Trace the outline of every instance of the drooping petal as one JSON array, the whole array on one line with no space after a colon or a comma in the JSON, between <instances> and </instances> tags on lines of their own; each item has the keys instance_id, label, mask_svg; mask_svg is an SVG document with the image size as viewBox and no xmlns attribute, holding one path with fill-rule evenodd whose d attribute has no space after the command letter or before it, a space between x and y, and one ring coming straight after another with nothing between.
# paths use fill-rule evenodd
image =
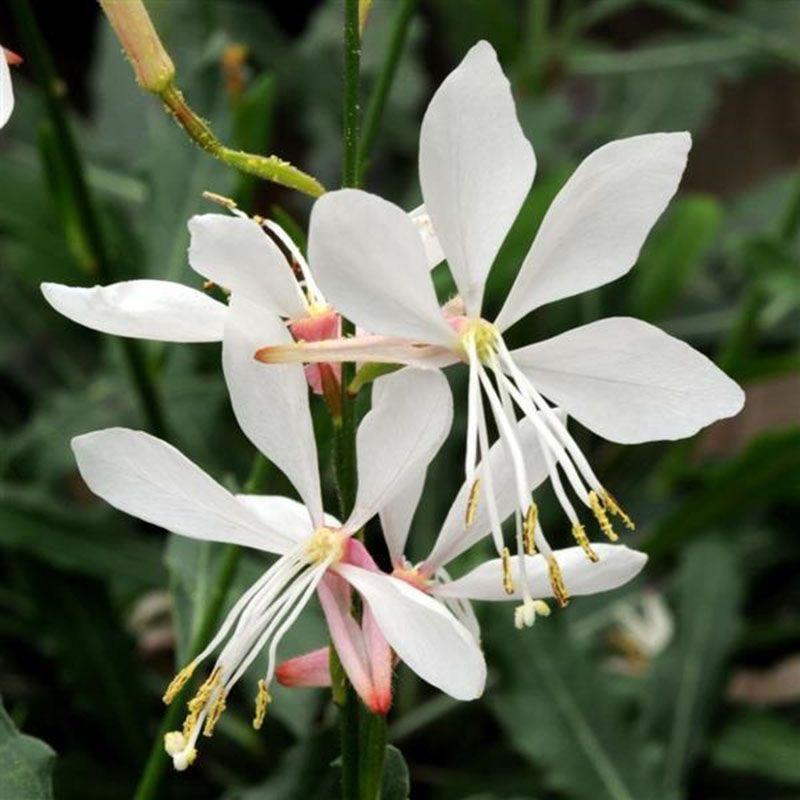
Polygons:
<instances>
[{"instance_id":1,"label":"drooping petal","mask_svg":"<svg viewBox=\"0 0 800 800\"><path fill-rule=\"evenodd\" d=\"M273 528L171 445L144 432L121 428L108 428L73 438L71 443L81 475L92 492L120 510L176 533L196 539L234 543L270 552L285 553L296 544L278 528Z\"/></svg>"},{"instance_id":2,"label":"drooping petal","mask_svg":"<svg viewBox=\"0 0 800 800\"><path fill-rule=\"evenodd\" d=\"M293 363L320 363L344 361L369 362L400 364L427 369L440 369L459 360L453 350L435 345L418 345L409 340L386 336L368 335L357 336L314 342L293 342L286 344L261 347L256 353L256 358L264 363L270 364Z\"/></svg>"},{"instance_id":3,"label":"drooping petal","mask_svg":"<svg viewBox=\"0 0 800 800\"><path fill-rule=\"evenodd\" d=\"M437 301L421 239L413 223L404 211L379 197L359 190L345 189L324 194L314 205L309 228L309 258L317 280L327 299L343 314L362 328L376 333L401 337L423 343L454 346L456 336L444 320Z\"/></svg>"},{"instance_id":4,"label":"drooping petal","mask_svg":"<svg viewBox=\"0 0 800 800\"><path fill-rule=\"evenodd\" d=\"M318 586L318 593L334 646L344 669L350 681L365 704L375 713L386 714L391 704L391 684L389 680L388 693L385 685L378 686L374 683L369 652L363 631L351 614L351 588L341 576L329 572ZM388 651L388 645L384 648Z\"/></svg>"},{"instance_id":5,"label":"drooping petal","mask_svg":"<svg viewBox=\"0 0 800 800\"><path fill-rule=\"evenodd\" d=\"M406 486L408 480L426 468L446 437L452 422L452 396L446 379L441 372L406 369L382 377L375 381L373 388L372 407L359 426L356 438L358 473L358 487L354 509L344 528L355 532Z\"/></svg>"},{"instance_id":6,"label":"drooping petal","mask_svg":"<svg viewBox=\"0 0 800 800\"><path fill-rule=\"evenodd\" d=\"M691 138L687 132L649 134L611 142L596 150L583 161L552 203L496 321L497 328L504 330L532 310L547 303L598 287L623 275L632 267L649 232L676 191L686 164Z\"/></svg>"},{"instance_id":7,"label":"drooping petal","mask_svg":"<svg viewBox=\"0 0 800 800\"><path fill-rule=\"evenodd\" d=\"M432 269L442 262L445 258L442 248L424 204L423 204L409 212L409 216L416 226L422 240L425 253L428 263L429 268Z\"/></svg>"},{"instance_id":8,"label":"drooping petal","mask_svg":"<svg viewBox=\"0 0 800 800\"><path fill-rule=\"evenodd\" d=\"M426 571L433 573L490 533L491 527L488 503L479 495L474 521L468 528L465 523L467 505L472 487L469 482L464 482L448 513L438 537L430 554L424 563ZM517 503L513 463L509 457L504 442L500 438L489 450L489 463L498 514L501 521L505 520L513 511ZM526 418L519 422L516 432L524 457L527 477L532 490L542 483L548 476L547 466L534 425ZM479 464L476 475L480 478L482 469Z\"/></svg>"},{"instance_id":9,"label":"drooping petal","mask_svg":"<svg viewBox=\"0 0 800 800\"><path fill-rule=\"evenodd\" d=\"M379 511L382 531L393 563L397 563L404 553L407 540L412 521L423 492L428 465L425 464L409 475L402 487L391 500L383 505Z\"/></svg>"},{"instance_id":10,"label":"drooping petal","mask_svg":"<svg viewBox=\"0 0 800 800\"><path fill-rule=\"evenodd\" d=\"M424 680L459 700L470 700L482 695L486 677L486 665L480 649L472 635L435 599L405 582L380 573L375 573L347 564L340 564L335 568L362 596L369 606L384 637L399 657Z\"/></svg>"},{"instance_id":11,"label":"drooping petal","mask_svg":"<svg viewBox=\"0 0 800 800\"><path fill-rule=\"evenodd\" d=\"M254 445L284 472L300 494L316 526L322 523L322 509L316 447L309 408L308 391L302 367L295 364L265 366L254 359L254 352L265 342L285 343L291 340L287 328L278 317L235 293L231 298L223 343L223 368L234 412L241 428Z\"/></svg>"},{"instance_id":12,"label":"drooping petal","mask_svg":"<svg viewBox=\"0 0 800 800\"><path fill-rule=\"evenodd\" d=\"M587 595L615 589L633 579L645 565L647 558L645 554L622 545L599 543L592 545L600 560L596 562L590 561L579 546L553 551L560 566L567 589L572 596ZM434 593L441 598L467 598L475 600L499 601L519 599L522 595L519 579L518 555L511 558L511 570L515 578L515 593L508 596L503 587L501 558L493 559L483 563L461 578L448 583L442 583L434 586ZM533 556L525 556L530 593L535 598L553 597L553 593L548 574L548 565L541 553Z\"/></svg>"},{"instance_id":13,"label":"drooping petal","mask_svg":"<svg viewBox=\"0 0 800 800\"><path fill-rule=\"evenodd\" d=\"M741 388L707 358L685 343L642 321L631 318L620 317L600 320L513 352L511 356L540 392L564 408L568 414L605 439L628 444L660 440L672 440L690 436L715 420L732 416L741 409L745 398Z\"/></svg>"},{"instance_id":14,"label":"drooping petal","mask_svg":"<svg viewBox=\"0 0 800 800\"><path fill-rule=\"evenodd\" d=\"M314 529L308 510L303 504L286 497L275 495L258 495L242 494L236 496L237 500L245 505L270 527L280 531L296 543L300 543L311 535ZM324 524L329 528L340 528L340 522L333 515L325 514Z\"/></svg>"},{"instance_id":15,"label":"drooping petal","mask_svg":"<svg viewBox=\"0 0 800 800\"><path fill-rule=\"evenodd\" d=\"M5 56L5 52L0 52L0 128L4 127L13 112L14 106L14 96L9 66Z\"/></svg>"},{"instance_id":16,"label":"drooping petal","mask_svg":"<svg viewBox=\"0 0 800 800\"><path fill-rule=\"evenodd\" d=\"M188 224L191 237L188 260L193 269L210 280L277 314L291 318L305 316L306 310L297 283L286 258L272 239L252 219L216 214L204 214L192 217Z\"/></svg>"},{"instance_id":17,"label":"drooping petal","mask_svg":"<svg viewBox=\"0 0 800 800\"><path fill-rule=\"evenodd\" d=\"M89 288L68 286L52 283L41 283L43 296L53 308L71 320L94 330L114 335L170 342L214 342L222 339L227 306L199 291L175 282L158 280L142 279Z\"/></svg>"},{"instance_id":18,"label":"drooping petal","mask_svg":"<svg viewBox=\"0 0 800 800\"><path fill-rule=\"evenodd\" d=\"M274 674L280 684L289 687L331 687L331 676L329 664L330 660L330 647L326 646L305 654L287 660L278 665Z\"/></svg>"},{"instance_id":19,"label":"drooping petal","mask_svg":"<svg viewBox=\"0 0 800 800\"><path fill-rule=\"evenodd\" d=\"M517 215L533 181L536 166L533 149L525 138L517 118L509 83L498 63L494 49L486 42L479 42L467 54L461 63L442 83L428 106L421 128L419 166L421 186L426 208L469 314L479 315L487 275L499 249Z\"/></svg>"}]
</instances>

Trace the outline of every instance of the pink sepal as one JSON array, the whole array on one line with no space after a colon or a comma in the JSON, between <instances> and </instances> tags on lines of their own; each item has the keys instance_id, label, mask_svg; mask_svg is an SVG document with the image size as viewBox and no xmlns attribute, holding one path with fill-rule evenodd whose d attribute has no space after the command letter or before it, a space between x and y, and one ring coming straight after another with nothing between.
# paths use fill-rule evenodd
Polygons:
<instances>
[{"instance_id":1,"label":"pink sepal","mask_svg":"<svg viewBox=\"0 0 800 800\"><path fill-rule=\"evenodd\" d=\"M290 322L289 327L294 339L299 342L307 342L320 341L339 338L341 330L341 316L331 309L325 310L325 312L294 320ZM304 366L306 378L313 392L317 394L323 394L322 369L328 369L339 383L341 379L341 364L316 364L312 363Z\"/></svg>"},{"instance_id":2,"label":"pink sepal","mask_svg":"<svg viewBox=\"0 0 800 800\"><path fill-rule=\"evenodd\" d=\"M308 653L286 660L278 666L275 675L280 684L289 687L329 687L331 683L331 678L329 662L330 656L330 648L326 646Z\"/></svg>"}]
</instances>

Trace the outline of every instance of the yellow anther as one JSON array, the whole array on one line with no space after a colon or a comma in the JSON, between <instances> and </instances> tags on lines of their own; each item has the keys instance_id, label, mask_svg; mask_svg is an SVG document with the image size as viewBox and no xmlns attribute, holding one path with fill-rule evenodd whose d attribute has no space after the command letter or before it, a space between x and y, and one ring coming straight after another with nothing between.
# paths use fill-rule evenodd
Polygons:
<instances>
[{"instance_id":1,"label":"yellow anther","mask_svg":"<svg viewBox=\"0 0 800 800\"><path fill-rule=\"evenodd\" d=\"M262 679L258 681L258 691L255 703L255 714L252 723L253 728L257 730L261 728L267 713L268 706L271 701L271 697L268 691L265 681Z\"/></svg>"},{"instance_id":2,"label":"yellow anther","mask_svg":"<svg viewBox=\"0 0 800 800\"><path fill-rule=\"evenodd\" d=\"M572 527L572 534L576 541L581 547L592 562L597 562L599 559L596 553L593 549L586 534L584 526L578 522L575 522Z\"/></svg>"},{"instance_id":3,"label":"yellow anther","mask_svg":"<svg viewBox=\"0 0 800 800\"><path fill-rule=\"evenodd\" d=\"M554 555L548 556L548 566L549 578L553 594L560 607L563 608L568 604L570 598L564 582L561 569Z\"/></svg>"},{"instance_id":4,"label":"yellow anther","mask_svg":"<svg viewBox=\"0 0 800 800\"><path fill-rule=\"evenodd\" d=\"M174 699L191 677L196 666L196 662L192 662L178 672L172 680L165 691L162 699L165 704L169 705Z\"/></svg>"},{"instance_id":5,"label":"yellow anther","mask_svg":"<svg viewBox=\"0 0 800 800\"><path fill-rule=\"evenodd\" d=\"M206 680L199 688L195 696L186 704L189 712L183 723L183 732L185 736L189 736L197 723L199 716L221 679L221 667L217 665Z\"/></svg>"},{"instance_id":6,"label":"yellow anther","mask_svg":"<svg viewBox=\"0 0 800 800\"><path fill-rule=\"evenodd\" d=\"M219 693L209 711L202 734L207 737L211 737L215 727L226 707L226 693L223 688Z\"/></svg>"},{"instance_id":7,"label":"yellow anther","mask_svg":"<svg viewBox=\"0 0 800 800\"><path fill-rule=\"evenodd\" d=\"M534 540L535 530L538 518L538 507L534 501L529 506L525 515L522 533L524 550L526 554L533 555L537 552Z\"/></svg>"},{"instance_id":8,"label":"yellow anther","mask_svg":"<svg viewBox=\"0 0 800 800\"><path fill-rule=\"evenodd\" d=\"M231 209L237 208L236 202L232 199L217 193L209 191L205 191L201 194L203 198L226 208Z\"/></svg>"},{"instance_id":9,"label":"yellow anther","mask_svg":"<svg viewBox=\"0 0 800 800\"><path fill-rule=\"evenodd\" d=\"M589 501L591 509L595 517L602 532L610 541L614 542L618 540L618 536L614 530L612 525L609 520L604 506L596 492L590 490L589 495Z\"/></svg>"},{"instance_id":10,"label":"yellow anther","mask_svg":"<svg viewBox=\"0 0 800 800\"><path fill-rule=\"evenodd\" d=\"M502 583L504 591L508 595L512 595L515 589L511 571L511 562L509 549L504 546L502 553Z\"/></svg>"},{"instance_id":11,"label":"yellow anther","mask_svg":"<svg viewBox=\"0 0 800 800\"><path fill-rule=\"evenodd\" d=\"M465 521L466 526L469 527L473 524L477 512L481 482L480 478L476 478L470 489L466 508Z\"/></svg>"},{"instance_id":12,"label":"yellow anther","mask_svg":"<svg viewBox=\"0 0 800 800\"><path fill-rule=\"evenodd\" d=\"M602 495L602 500L607 510L611 515L619 517L624 525L631 531L635 530L635 524L625 511L620 506L611 493L604 489Z\"/></svg>"}]
</instances>

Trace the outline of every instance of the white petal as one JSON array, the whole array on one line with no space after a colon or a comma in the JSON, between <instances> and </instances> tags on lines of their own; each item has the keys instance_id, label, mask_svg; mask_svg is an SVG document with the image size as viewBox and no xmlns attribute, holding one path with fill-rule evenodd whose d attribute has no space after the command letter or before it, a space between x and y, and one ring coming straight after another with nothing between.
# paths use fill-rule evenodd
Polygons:
<instances>
[{"instance_id":1,"label":"white petal","mask_svg":"<svg viewBox=\"0 0 800 800\"><path fill-rule=\"evenodd\" d=\"M373 333L396 336L421 342L451 346L457 337L444 320L436 298L420 236L408 215L398 207L374 195L351 188L327 193L317 200L312 211L309 233L309 254L311 266L324 295L342 314Z\"/></svg>"},{"instance_id":2,"label":"white petal","mask_svg":"<svg viewBox=\"0 0 800 800\"><path fill-rule=\"evenodd\" d=\"M175 282L156 280L134 280L89 288L67 286L53 283L41 283L43 296L55 310L78 324L109 334L169 342L209 342L222 340L227 306L199 291Z\"/></svg>"},{"instance_id":3,"label":"white petal","mask_svg":"<svg viewBox=\"0 0 800 800\"><path fill-rule=\"evenodd\" d=\"M300 494L316 525L323 521L316 447L309 407L308 388L302 367L297 364L265 365L255 360L254 355L258 347L271 343L285 343L291 340L286 327L278 317L235 293L231 298L223 343L223 368L234 412L241 428L253 444L286 475Z\"/></svg>"},{"instance_id":4,"label":"white petal","mask_svg":"<svg viewBox=\"0 0 800 800\"><path fill-rule=\"evenodd\" d=\"M277 495L236 495L237 500L245 505L252 511L266 524L273 529L278 530L298 544L310 536L315 529L308 510L302 503L289 498ZM337 528L342 525L333 515L325 514L325 525L332 528Z\"/></svg>"},{"instance_id":5,"label":"white petal","mask_svg":"<svg viewBox=\"0 0 800 800\"><path fill-rule=\"evenodd\" d=\"M234 543L270 552L284 553L295 544L292 540L263 521L225 489L171 445L144 432L121 428L110 428L75 437L71 442L80 473L91 491L122 511L179 534L196 539Z\"/></svg>"},{"instance_id":6,"label":"white petal","mask_svg":"<svg viewBox=\"0 0 800 800\"><path fill-rule=\"evenodd\" d=\"M573 596L593 594L614 589L633 579L641 570L647 561L645 554L621 545L600 543L592 545L600 560L596 563L590 561L579 546L555 551L569 594ZM512 574L517 585L514 595L507 595L503 589L501 559L493 559L483 563L461 578L451 582L438 585L434 593L441 597L459 597L477 600L499 601L519 599L521 595L519 584L517 559L515 555L512 559ZM525 556L530 592L534 598L553 597L549 580L547 564L542 555Z\"/></svg>"},{"instance_id":7,"label":"white petal","mask_svg":"<svg viewBox=\"0 0 800 800\"><path fill-rule=\"evenodd\" d=\"M470 314L479 314L486 278L493 261L519 211L532 183L536 166L533 150L525 138L517 118L509 83L498 63L494 49L486 42L479 42L470 50L461 63L442 83L428 106L421 128L419 169L424 202L460 293Z\"/></svg>"},{"instance_id":8,"label":"white petal","mask_svg":"<svg viewBox=\"0 0 800 800\"><path fill-rule=\"evenodd\" d=\"M438 238L424 204L423 204L409 212L409 216L416 226L422 241L429 268L432 269L444 260L445 256Z\"/></svg>"},{"instance_id":9,"label":"white petal","mask_svg":"<svg viewBox=\"0 0 800 800\"><path fill-rule=\"evenodd\" d=\"M248 299L278 314L291 318L304 316L306 311L297 283L287 260L275 242L252 219L216 214L205 214L192 217L188 224L191 237L189 261L193 269L205 277L235 293L241 293Z\"/></svg>"},{"instance_id":10,"label":"white petal","mask_svg":"<svg viewBox=\"0 0 800 800\"><path fill-rule=\"evenodd\" d=\"M356 438L358 473L358 489L354 510L345 527L352 531L357 530L406 487L408 481L426 468L442 444L451 426L453 410L452 397L447 381L441 372L406 369L381 377L374 383L372 407L359 426Z\"/></svg>"},{"instance_id":11,"label":"white petal","mask_svg":"<svg viewBox=\"0 0 800 800\"><path fill-rule=\"evenodd\" d=\"M491 532L487 501L480 494L473 524L466 529L465 516L471 485L465 481L449 511L432 551L424 563L433 573ZM500 439L490 448L489 461L499 518L502 522L513 512L517 504L517 496L513 463L508 456L504 442ZM527 476L531 491L542 483L548 476L546 463L534 425L526 418L518 424L516 432L524 456ZM482 475L479 464L477 476Z\"/></svg>"},{"instance_id":12,"label":"white petal","mask_svg":"<svg viewBox=\"0 0 800 800\"><path fill-rule=\"evenodd\" d=\"M423 492L428 464L423 467L407 476L405 483L393 498L380 509L380 518L382 531L393 563L403 556L412 521Z\"/></svg>"},{"instance_id":13,"label":"white petal","mask_svg":"<svg viewBox=\"0 0 800 800\"><path fill-rule=\"evenodd\" d=\"M0 128L4 127L13 112L14 104L14 97L9 66L6 61L5 54L0 47Z\"/></svg>"},{"instance_id":14,"label":"white petal","mask_svg":"<svg viewBox=\"0 0 800 800\"><path fill-rule=\"evenodd\" d=\"M600 320L513 352L511 356L539 390L589 429L611 441L628 444L660 440L672 440L690 436L715 420L732 416L741 409L745 398L741 388L707 358L683 342L640 320L620 317Z\"/></svg>"},{"instance_id":15,"label":"white petal","mask_svg":"<svg viewBox=\"0 0 800 800\"><path fill-rule=\"evenodd\" d=\"M356 588L368 604L381 631L392 648L402 660L424 680L460 701L478 698L483 692L486 676L486 665L479 647L472 635L437 601L423 592L397 579L347 564L341 564L335 569Z\"/></svg>"},{"instance_id":16,"label":"white petal","mask_svg":"<svg viewBox=\"0 0 800 800\"><path fill-rule=\"evenodd\" d=\"M584 160L553 201L495 323L502 331L532 310L547 303L598 287L623 275L632 267L649 232L676 191L686 164L691 138L687 132L642 135L612 142L596 150Z\"/></svg>"}]
</instances>

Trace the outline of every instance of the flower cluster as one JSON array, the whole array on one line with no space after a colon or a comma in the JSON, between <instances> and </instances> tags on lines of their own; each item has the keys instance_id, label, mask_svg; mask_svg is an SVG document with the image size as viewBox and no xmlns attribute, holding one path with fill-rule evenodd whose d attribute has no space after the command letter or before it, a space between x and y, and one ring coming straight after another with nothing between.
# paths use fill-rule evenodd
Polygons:
<instances>
[{"instance_id":1,"label":"flower cluster","mask_svg":"<svg viewBox=\"0 0 800 800\"><path fill-rule=\"evenodd\" d=\"M423 679L459 700L480 697L487 676L473 600L515 601L514 622L521 629L550 612L546 597L564 607L572 596L612 590L639 574L646 556L617 543L621 529L635 524L594 471L567 427L567 415L607 440L624 443L683 438L741 409L742 390L699 352L645 322L625 317L605 319L511 351L503 341L507 330L532 310L619 278L631 268L648 233L678 187L691 143L687 133L660 133L611 142L585 159L552 203L498 315L489 321L481 311L488 272L533 182L536 161L517 119L510 88L491 47L483 41L474 47L433 96L422 125L419 169L424 205L409 214L379 197L352 188L326 194L315 203L310 219L308 261L276 222L248 217L230 204L230 214L208 214L190 219L189 264L224 295L223 301L181 284L145 279L86 289L45 283L43 293L54 308L79 323L107 333L172 342L222 342L223 371L238 424L253 444L287 476L300 498L232 494L167 443L139 431L112 428L77 437L72 443L80 471L90 489L115 507L180 535L243 545L278 557L238 600L204 651L180 671L163 696L170 703L206 659L216 658L189 704L183 729L169 733L164 744L178 770L194 762L199 733L211 736L233 686L258 658L264 660L252 725L263 724L273 679L292 686L331 685L328 647L278 663L279 643L316 592L338 657L366 706L380 714L391 706L393 665L399 658ZM361 421L356 438L358 485L354 510L344 522L324 512L307 383L328 399L339 396L343 361L387 363L404 367L373 382L371 408ZM427 469L452 427L453 401L443 369L459 363L468 369L464 480L427 558L413 564L404 555L414 512L425 490ZM568 522L576 545L554 550L542 527L533 493L548 479ZM498 554L461 577L451 578L450 562L488 536ZM392 563L383 571L356 534L377 515ZM445 259L459 293L440 307L429 272ZM341 338L340 314L357 324L358 335ZM592 518L607 541L595 543L585 520ZM513 542L507 546L502 524L513 518ZM360 596L361 615L352 614L354 594Z\"/></svg>"}]
</instances>

